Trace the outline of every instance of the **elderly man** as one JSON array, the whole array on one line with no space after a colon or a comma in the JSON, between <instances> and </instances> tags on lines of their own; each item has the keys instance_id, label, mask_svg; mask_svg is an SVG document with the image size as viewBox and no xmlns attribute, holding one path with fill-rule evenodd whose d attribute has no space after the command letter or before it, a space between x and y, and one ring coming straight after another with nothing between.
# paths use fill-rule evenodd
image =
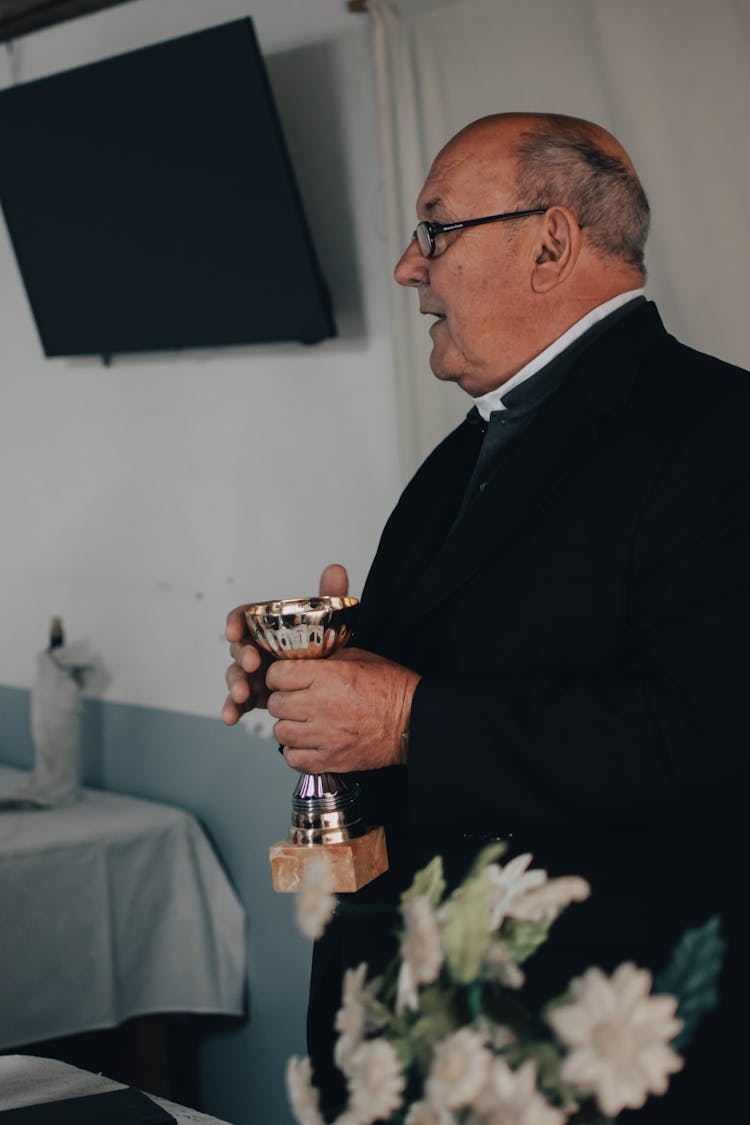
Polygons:
<instances>
[{"instance_id":1,"label":"elderly man","mask_svg":"<svg viewBox=\"0 0 750 1125\"><path fill-rule=\"evenodd\" d=\"M393 902L418 866L439 852L456 881L485 838L505 837L553 874L580 873L592 883L592 899L567 911L529 970L529 1002L547 998L592 962L609 969L626 958L658 970L684 929L720 912L730 944L718 1012L708 1019L669 1095L639 1113L638 1121L728 1120L733 1009L747 993L736 935L746 933L745 792L738 782L748 747L745 696L749 682L750 587L750 382L746 373L681 345L666 333L655 307L642 294L648 203L627 154L609 133L590 123L554 115L507 114L482 119L463 130L437 156L418 199L418 229L394 270L397 282L416 289L421 311L433 318L431 368L438 379L456 381L475 401L467 419L433 452L408 486L385 528L363 595L356 645L328 661L266 664L245 634L240 610L230 613L226 630L233 658L223 719L231 723L252 706L269 706L288 765L300 771L362 771L372 821L386 825L392 870L359 893L363 902ZM334 1089L326 1061L343 968L367 959L376 968L392 953L388 923L354 914L336 919L315 952L311 997L311 1044L319 1076ZM333 566L322 577L325 592L344 592L346 572Z\"/></svg>"}]
</instances>

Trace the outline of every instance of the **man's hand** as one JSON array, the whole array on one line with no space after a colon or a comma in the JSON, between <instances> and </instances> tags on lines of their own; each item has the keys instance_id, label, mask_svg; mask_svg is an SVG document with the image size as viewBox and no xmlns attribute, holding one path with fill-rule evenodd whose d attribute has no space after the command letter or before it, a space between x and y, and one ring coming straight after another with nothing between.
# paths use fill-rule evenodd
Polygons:
<instances>
[{"instance_id":1,"label":"man's hand","mask_svg":"<svg viewBox=\"0 0 750 1125\"><path fill-rule=\"evenodd\" d=\"M227 618L225 636L230 645L230 653L234 661L228 668L225 676L229 692L222 711L222 720L229 725L235 725L242 715L257 707L266 708L269 694L266 684L266 673L271 661L270 656L258 648L251 639L243 612L244 607L240 606L231 611ZM335 563L325 568L320 578L319 591L320 595L345 596L348 591L348 577L345 568Z\"/></svg>"},{"instance_id":2,"label":"man's hand","mask_svg":"<svg viewBox=\"0 0 750 1125\"><path fill-rule=\"evenodd\" d=\"M271 692L267 702L269 713L278 719L273 730L289 765L302 772L318 773L330 771L341 773L406 763L402 735L408 729L413 693L421 677L415 672L363 650L353 648L342 650L324 660L276 661L268 670L266 681Z\"/></svg>"}]
</instances>

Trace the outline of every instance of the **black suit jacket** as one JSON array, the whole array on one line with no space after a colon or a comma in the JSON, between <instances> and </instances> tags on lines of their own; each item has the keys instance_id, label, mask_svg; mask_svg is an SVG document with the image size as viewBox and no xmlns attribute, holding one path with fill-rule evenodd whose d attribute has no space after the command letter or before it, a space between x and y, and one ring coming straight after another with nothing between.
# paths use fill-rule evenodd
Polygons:
<instances>
[{"instance_id":1,"label":"black suit jacket","mask_svg":"<svg viewBox=\"0 0 750 1125\"><path fill-rule=\"evenodd\" d=\"M409 484L387 524L365 588L356 643L422 672L411 715L409 765L364 775L371 821L386 824L392 871L359 893L361 901L393 901L418 867L439 852L455 882L486 838L503 837L553 874L581 874L593 885L589 902L571 907L554 927L551 940L529 965L527 998L532 1004L563 990L570 977L594 962L610 969L626 958L658 970L683 930L721 912L731 946L712 1040L726 1043L735 990L746 978L736 944L746 939L747 794L742 782L749 745L747 703L750 670L750 379L747 373L683 346L666 333L654 305L640 305L592 341L518 441L503 451L486 486L450 532L478 447L478 429L465 422L436 449ZM330 1016L339 968L365 959L377 968L394 952L388 924L342 915L316 952L311 1006L313 1035ZM665 1099L655 1120L693 1120L669 1115ZM692 1069L708 1074L705 1059Z\"/></svg>"}]
</instances>

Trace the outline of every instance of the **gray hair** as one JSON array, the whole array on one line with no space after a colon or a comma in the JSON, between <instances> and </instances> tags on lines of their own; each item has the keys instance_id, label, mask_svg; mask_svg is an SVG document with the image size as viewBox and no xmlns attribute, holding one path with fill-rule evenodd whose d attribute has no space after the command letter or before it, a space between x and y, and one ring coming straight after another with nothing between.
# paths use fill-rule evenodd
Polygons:
<instances>
[{"instance_id":1,"label":"gray hair","mask_svg":"<svg viewBox=\"0 0 750 1125\"><path fill-rule=\"evenodd\" d=\"M649 229L650 213L648 199L632 166L619 156L606 151L596 143L588 124L554 114L540 115L540 124L522 133L516 149L516 180L520 196L519 209L531 209L559 204L571 208L586 233L590 244L601 257L618 259L638 269L645 277L644 248Z\"/></svg>"}]
</instances>

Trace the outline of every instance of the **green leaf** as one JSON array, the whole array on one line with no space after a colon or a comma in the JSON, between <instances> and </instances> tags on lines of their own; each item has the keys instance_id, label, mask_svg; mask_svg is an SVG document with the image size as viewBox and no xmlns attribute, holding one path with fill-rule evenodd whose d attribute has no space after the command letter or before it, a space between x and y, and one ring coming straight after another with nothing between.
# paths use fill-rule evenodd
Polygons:
<instances>
[{"instance_id":1,"label":"green leaf","mask_svg":"<svg viewBox=\"0 0 750 1125\"><path fill-rule=\"evenodd\" d=\"M409 1070L414 1060L414 1047L408 1035L397 1037L388 1037L389 1041L398 1055L402 1070L406 1072Z\"/></svg>"},{"instance_id":2,"label":"green leaf","mask_svg":"<svg viewBox=\"0 0 750 1125\"><path fill-rule=\"evenodd\" d=\"M483 1009L482 1001L483 993L483 987L481 979L473 979L466 987L465 995L470 1021L473 1022L481 1016Z\"/></svg>"},{"instance_id":3,"label":"green leaf","mask_svg":"<svg viewBox=\"0 0 750 1125\"><path fill-rule=\"evenodd\" d=\"M374 1030L377 1030L387 1026L392 1018L392 1014L389 1008L384 1003L377 999L377 996L372 992L364 991L362 995L362 1002L367 1014L367 1019L368 1027Z\"/></svg>"},{"instance_id":4,"label":"green leaf","mask_svg":"<svg viewBox=\"0 0 750 1125\"><path fill-rule=\"evenodd\" d=\"M441 856L435 856L426 867L417 872L411 885L401 896L401 906L417 897L426 896L433 906L437 906L445 890L446 885L443 872L443 864Z\"/></svg>"},{"instance_id":5,"label":"green leaf","mask_svg":"<svg viewBox=\"0 0 750 1125\"><path fill-rule=\"evenodd\" d=\"M496 1023L509 1029L520 1038L528 1039L533 1037L537 1034L535 1027L536 1022L531 1012L520 1002L515 994L502 987L490 985L484 989L483 1006L485 1016Z\"/></svg>"},{"instance_id":6,"label":"green leaf","mask_svg":"<svg viewBox=\"0 0 750 1125\"><path fill-rule=\"evenodd\" d=\"M506 853L508 849L508 845L506 841L502 840L498 840L490 843L480 850L467 874L467 878L472 878L476 876L490 864L496 861Z\"/></svg>"},{"instance_id":7,"label":"green leaf","mask_svg":"<svg viewBox=\"0 0 750 1125\"><path fill-rule=\"evenodd\" d=\"M479 976L483 958L493 936L490 929L489 884L481 873L479 876L465 881L453 893L441 909L440 919L442 940L449 972L454 981L467 985Z\"/></svg>"},{"instance_id":8,"label":"green leaf","mask_svg":"<svg viewBox=\"0 0 750 1125\"><path fill-rule=\"evenodd\" d=\"M549 918L536 922L525 922L507 918L503 922L500 933L502 941L506 944L509 954L516 963L520 964L526 960L546 941L554 919Z\"/></svg>"},{"instance_id":9,"label":"green leaf","mask_svg":"<svg viewBox=\"0 0 750 1125\"><path fill-rule=\"evenodd\" d=\"M720 933L721 919L715 914L703 926L687 930L672 951L668 965L655 977L653 993L670 993L678 998L677 1016L683 1021L683 1028L671 1043L677 1049L682 1050L691 1042L701 1018L718 1004L718 994L717 983L726 949L726 942Z\"/></svg>"},{"instance_id":10,"label":"green leaf","mask_svg":"<svg viewBox=\"0 0 750 1125\"><path fill-rule=\"evenodd\" d=\"M580 1100L580 1093L573 1086L563 1082L560 1077L561 1055L559 1049L551 1042L542 1040L517 1044L508 1048L505 1054L510 1065L516 1068L529 1059L534 1060L538 1086L554 1105L570 1105Z\"/></svg>"},{"instance_id":11,"label":"green leaf","mask_svg":"<svg viewBox=\"0 0 750 1125\"><path fill-rule=\"evenodd\" d=\"M422 989L420 993L420 1013L410 1030L415 1062L424 1075L429 1069L435 1045L465 1023L464 1013L459 1010L456 993L444 984L437 983Z\"/></svg>"}]
</instances>

